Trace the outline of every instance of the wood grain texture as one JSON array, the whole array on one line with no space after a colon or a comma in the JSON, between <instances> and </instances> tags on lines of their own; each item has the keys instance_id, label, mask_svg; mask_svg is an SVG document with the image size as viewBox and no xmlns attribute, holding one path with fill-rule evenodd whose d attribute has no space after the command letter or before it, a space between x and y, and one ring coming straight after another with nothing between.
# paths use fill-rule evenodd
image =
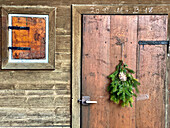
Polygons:
<instances>
[{"instance_id":1,"label":"wood grain texture","mask_svg":"<svg viewBox=\"0 0 170 128\"><path fill-rule=\"evenodd\" d=\"M68 127L69 121L69 108L62 107L58 107L55 109L39 109L33 108L27 109L29 108L24 109L20 108L21 109L13 108L13 111L10 110L10 108L1 108L0 111L0 115L1 115L0 119L0 123L1 127L9 124L12 126L21 126L21 125L26 127L31 126L33 127L38 126L45 127L50 126L54 126L52 127L59 125L57 126L67 125ZM1 116L4 115L5 117ZM64 111L64 113L61 112ZM5 113L4 111L5 109Z\"/></svg>"},{"instance_id":2,"label":"wood grain texture","mask_svg":"<svg viewBox=\"0 0 170 128\"><path fill-rule=\"evenodd\" d=\"M119 60L123 59L129 66L131 68L136 72L136 58L137 36L137 16L116 16L88 15L84 15L83 18L83 44L82 67L82 95L84 96L89 95L93 100L97 100L98 104L87 106L82 106L82 121L83 119L82 125L84 128L88 127L91 128L95 127L106 128L135 128L135 103L133 108L122 108L114 103L109 101L108 93L106 89L109 83L107 76L115 70L114 67L118 64Z\"/></svg>"},{"instance_id":3,"label":"wood grain texture","mask_svg":"<svg viewBox=\"0 0 170 128\"><path fill-rule=\"evenodd\" d=\"M66 65L71 68L71 59L67 58L66 55L70 49L71 41L65 45L65 40L67 40L65 36L71 36L71 24L70 20L71 8L71 4L94 4L85 7L84 11L78 10L80 9L75 9L73 14L73 18L77 18L79 19L73 20L74 24L72 27L74 37L73 41L74 48L73 50L76 57L74 57L73 61L80 61L78 56L81 48L80 45L81 39L80 35L81 27L81 19L80 17L81 13L85 14L89 13L93 14L91 7L95 7L95 9L99 9L101 14L103 8L107 7L106 5L102 6L94 5L97 4L116 4L113 9L110 8L108 12L104 12L104 14L111 14L116 13L117 7L122 7L122 14L127 14L126 9L130 9L129 14L133 14L133 6L137 7L141 4L145 4L140 9L141 11L137 14L149 14L149 12L145 12L145 7L151 7L155 8L153 14L168 14L167 11L164 11L170 2L169 0L154 0L150 1L146 0L140 0L136 1L128 0L86 0L87 1L81 0L47 0L1 0L0 5L20 5L25 6L25 9L20 11L24 11L29 5L33 5L37 8L42 8L43 12L45 12L44 10L47 6L52 8L57 7L57 13L55 14L58 19L57 23L55 30L57 35L61 35L64 38L56 38L57 46L56 44L57 57L55 71L50 71L30 70L24 71L26 70L15 71L11 70L5 71L0 70L1 74L0 75L0 89L3 90L35 90L39 91L40 90L52 90L56 88L56 92L62 94L60 90L66 90L64 91L70 90L71 84L69 75L73 73L70 73L61 67ZM77 82L72 82L73 98L73 105L72 120L73 118L72 127L75 128L79 128L79 104L76 102L79 97L79 84L80 78L79 70L80 66L76 62L74 70L74 74L75 78L72 78ZM10 113L10 109L13 113L11 117L11 123L13 118L17 118L17 113L24 112L20 109L16 112L12 106L7 108L2 108L1 110L4 114L0 115L3 117ZM58 114L58 118L60 118L64 124L65 121L67 121L67 125L62 125L62 123L56 123L58 128L68 128L72 126L69 126L71 122L69 116L62 115ZM3 22L1 29L3 31L7 29L5 25L5 18L3 14L2 18ZM60 110L55 112L57 113L65 113L66 109L57 109ZM5 123L6 128L11 128L14 123L9 126L9 122ZM36 121L36 117L30 123L26 123L28 127L32 122ZM52 73L55 72L62 72L66 74L61 76L61 73ZM42 125L42 121L36 124L37 126ZM5 94L6 96L11 95L7 91ZM63 108L65 106L70 107L70 105L63 104ZM27 122L21 122L20 126L25 123ZM27 113L27 108L22 108L25 109ZM35 112L36 116L36 110L33 113L33 116ZM36 14L39 9L35 11ZM14 76L17 74L18 78ZM71 104L70 100L67 101ZM131 3L128 5L125 3ZM98 12L94 13L98 15ZM76 44L74 44L74 41L76 41ZM14 128L20 128L19 126ZM36 126L31 128L37 128ZM2 39L4 36L2 34ZM63 97L65 94L63 92ZM50 125L53 127L53 124ZM59 100L55 102L59 102ZM37 104L33 104L36 106ZM39 109L37 106L37 110ZM43 126L40 128L44 128ZM54 107L57 108L57 106Z\"/></svg>"},{"instance_id":4,"label":"wood grain texture","mask_svg":"<svg viewBox=\"0 0 170 128\"><path fill-rule=\"evenodd\" d=\"M2 57L1 62L2 62L1 66L3 66L7 64L8 62L8 54L9 54L7 46L8 45L3 45L4 41L5 43L6 44L8 44L6 42L9 42L8 35L8 30L7 32L8 28L8 14L4 8L1 9L2 15L1 13L2 17L2 27L3 25L2 34L2 38L1 36L2 40L1 44L2 50L1 59Z\"/></svg>"},{"instance_id":5,"label":"wood grain texture","mask_svg":"<svg viewBox=\"0 0 170 128\"><path fill-rule=\"evenodd\" d=\"M111 20L110 37L111 37L110 48L110 74L114 71L116 66L119 62L119 60L123 60L127 65L128 63L128 67L132 69L136 72L136 58L137 38L137 16L122 16L116 15L118 16L111 16ZM128 107L123 108L120 106L110 103L110 113L111 111L110 118L110 128L114 127L115 128L135 128L135 103L133 103L133 108ZM114 120L114 123L111 121Z\"/></svg>"},{"instance_id":6,"label":"wood grain texture","mask_svg":"<svg viewBox=\"0 0 170 128\"><path fill-rule=\"evenodd\" d=\"M77 102L80 98L81 80L80 74L81 72L81 40L81 16L79 12L74 8L72 10L73 15L72 24L73 27L72 28L73 33L72 34L72 66L72 119L72 127L76 128L80 128L80 104Z\"/></svg>"},{"instance_id":7,"label":"wood grain texture","mask_svg":"<svg viewBox=\"0 0 170 128\"><path fill-rule=\"evenodd\" d=\"M165 93L164 94L165 90L166 68L166 52L167 48L166 45L147 45L145 46L140 46L139 49L139 56L138 60L139 68L138 74L141 85L139 88L140 92L139 98L140 96L141 95L146 94L150 97L148 98L150 99L140 100L137 101L136 110L137 127L142 128L163 128L165 124ZM139 16L139 23L138 40L166 40L167 38L167 16L158 16L160 15L154 16L149 15L147 16Z\"/></svg>"},{"instance_id":8,"label":"wood grain texture","mask_svg":"<svg viewBox=\"0 0 170 128\"><path fill-rule=\"evenodd\" d=\"M121 6L117 5L75 5L71 6L79 13L74 13L80 15L76 15L75 16L73 12L74 18L78 17L83 14L151 14L166 14L168 13L169 15L169 8L170 6L167 4L162 5L152 4L148 6L149 5L144 4L140 5L140 4L133 4L129 5L125 5ZM80 29L81 27L82 26L76 23L80 22L75 20L75 23L73 24L77 24L77 26L73 26L73 28L76 28ZM165 123L166 121L165 128L169 127L166 125L168 120L167 119L167 115L166 113L166 118ZM73 33L73 37L78 39L80 35L74 35ZM145 3L147 1L140 1L141 3ZM167 112L167 108L166 106L166 110ZM122 1L117 2L119 3ZM72 29L75 30L76 32L76 29ZM81 47L80 48L81 50ZM166 103L167 105L167 102Z\"/></svg>"},{"instance_id":9,"label":"wood grain texture","mask_svg":"<svg viewBox=\"0 0 170 128\"><path fill-rule=\"evenodd\" d=\"M16 13L21 14L38 14L36 13L41 14L45 14L43 15L47 14L47 15L54 10L55 10L55 7L43 6L44 7L40 6L20 6L19 5L17 6L4 5L3 3L2 7L7 13L18 14Z\"/></svg>"},{"instance_id":10,"label":"wood grain texture","mask_svg":"<svg viewBox=\"0 0 170 128\"><path fill-rule=\"evenodd\" d=\"M169 14L170 6L169 4L163 4L159 5L159 6L155 4L150 4L148 7L148 4L140 4L136 5L138 4L122 5L117 4L109 5L111 4L101 5L95 5L91 4L90 6L90 4L86 5L80 4L82 5L74 4L74 8L76 8L79 13L84 14L94 14L92 15L98 14L96 15L101 14L107 14L105 15L109 14L113 15L114 14L129 14L133 15L138 14Z\"/></svg>"},{"instance_id":11,"label":"wood grain texture","mask_svg":"<svg viewBox=\"0 0 170 128\"><path fill-rule=\"evenodd\" d=\"M57 25L56 30L56 35L70 35L71 33L71 12L70 14L71 7L69 6L60 6L57 8L56 27Z\"/></svg>"},{"instance_id":12,"label":"wood grain texture","mask_svg":"<svg viewBox=\"0 0 170 128\"><path fill-rule=\"evenodd\" d=\"M45 0L28 0L30 1L24 0L20 1L16 0L6 0L4 1L0 1L0 4L11 5L36 5L51 6L53 7L57 5L68 5L66 6L73 4L170 4L169 0L160 0L162 1L154 0L150 1L144 0L117 0L111 1L113 0L86 0L88 1L80 0L59 0L61 1L55 0L49 0L48 2Z\"/></svg>"},{"instance_id":13,"label":"wood grain texture","mask_svg":"<svg viewBox=\"0 0 170 128\"><path fill-rule=\"evenodd\" d=\"M70 52L71 54L71 36L69 35L60 35L56 36L56 41L57 39L56 46L56 52L65 52L63 53L67 52L65 53Z\"/></svg>"},{"instance_id":14,"label":"wood grain texture","mask_svg":"<svg viewBox=\"0 0 170 128\"><path fill-rule=\"evenodd\" d=\"M163 128L165 124L164 123L165 111L164 107L165 101L164 97L165 97L164 89L165 87L164 82L166 78L166 45L154 46L144 46L143 50L141 45L139 49L141 50L137 51L138 40L166 40L167 36L167 16L121 16L117 15L117 16L88 15L84 15L83 20L83 43L82 66L82 95L84 96L89 95L92 99L98 101L98 105L82 106L82 127L107 127L122 128L126 127L133 128L137 127L141 128L146 127L158 127ZM137 100L137 107L134 102L134 108L122 108L112 103L111 102L108 109L108 101L106 100L104 101L99 98L101 95L103 99L108 98L107 94L104 90L105 90L105 85L107 85L106 74L113 72L113 68L117 65L119 60L122 59L129 65L129 68L132 68L136 73L137 62L136 58L137 52L140 52L138 57L139 69L138 73L139 77L142 87L140 87L141 92L139 96L139 99L145 94L149 95L149 101L145 100L143 101ZM108 25L109 19L110 17L110 27L106 28ZM104 110L105 112L102 117L102 119L100 115ZM106 38L110 35L110 39ZM111 120L115 120L113 124ZM108 47L108 43L110 43ZM135 118L137 115L137 119ZM154 105L152 104L157 103Z\"/></svg>"},{"instance_id":15,"label":"wood grain texture","mask_svg":"<svg viewBox=\"0 0 170 128\"><path fill-rule=\"evenodd\" d=\"M82 127L85 128L94 128L98 127L103 128L109 127L109 101L108 103L109 96L106 90L107 90L108 83L107 74L109 74L109 63L110 49L110 16L93 15L91 16L89 15L85 16L87 15L83 16L83 43L82 64L82 95L85 96L90 96L92 101L96 101L99 103L95 104L91 104L90 106L82 106Z\"/></svg>"}]
</instances>

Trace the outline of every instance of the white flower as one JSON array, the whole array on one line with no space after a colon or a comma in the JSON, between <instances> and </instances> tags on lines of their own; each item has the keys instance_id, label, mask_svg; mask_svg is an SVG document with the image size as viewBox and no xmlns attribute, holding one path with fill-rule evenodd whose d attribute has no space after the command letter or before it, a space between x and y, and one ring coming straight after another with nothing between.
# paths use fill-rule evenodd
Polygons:
<instances>
[{"instance_id":1,"label":"white flower","mask_svg":"<svg viewBox=\"0 0 170 128\"><path fill-rule=\"evenodd\" d=\"M124 72L120 72L119 75L119 79L122 81L126 81L127 79L126 74Z\"/></svg>"}]
</instances>

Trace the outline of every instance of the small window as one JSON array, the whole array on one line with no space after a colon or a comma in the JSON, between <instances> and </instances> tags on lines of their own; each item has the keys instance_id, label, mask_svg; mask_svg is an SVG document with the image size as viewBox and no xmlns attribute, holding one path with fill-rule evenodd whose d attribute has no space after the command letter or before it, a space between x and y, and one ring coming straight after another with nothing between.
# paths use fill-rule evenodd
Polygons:
<instances>
[{"instance_id":1,"label":"small window","mask_svg":"<svg viewBox=\"0 0 170 128\"><path fill-rule=\"evenodd\" d=\"M42 8L38 9L33 7L23 8L21 7L17 8L9 7L5 7L4 11L2 8L2 11L3 15L2 22L3 26L5 26L4 30L2 33L2 40L3 38L2 47L2 69L54 69L55 55L55 9L53 8L47 8L49 9Z\"/></svg>"},{"instance_id":2,"label":"small window","mask_svg":"<svg viewBox=\"0 0 170 128\"><path fill-rule=\"evenodd\" d=\"M48 15L34 15L14 14L9 14L9 58L9 62L28 63L48 63ZM21 50L24 49L26 50Z\"/></svg>"}]
</instances>

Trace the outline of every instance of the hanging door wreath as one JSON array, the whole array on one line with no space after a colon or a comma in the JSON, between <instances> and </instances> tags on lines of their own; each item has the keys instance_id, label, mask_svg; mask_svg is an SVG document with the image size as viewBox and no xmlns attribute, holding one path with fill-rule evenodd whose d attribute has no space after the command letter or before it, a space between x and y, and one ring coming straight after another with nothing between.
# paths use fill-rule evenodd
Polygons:
<instances>
[{"instance_id":1,"label":"hanging door wreath","mask_svg":"<svg viewBox=\"0 0 170 128\"><path fill-rule=\"evenodd\" d=\"M116 71L110 75L108 76L111 80L111 82L109 86L108 85L108 90L110 94L110 100L118 104L122 103L121 104L123 107L128 106L129 106L129 103L132 108L133 99L133 96L137 97L137 96L134 91L134 88L138 94L139 93L138 86L140 84L137 79L134 78L132 74L136 73L131 69L127 68L128 67L121 59L119 63L116 67Z\"/></svg>"}]
</instances>

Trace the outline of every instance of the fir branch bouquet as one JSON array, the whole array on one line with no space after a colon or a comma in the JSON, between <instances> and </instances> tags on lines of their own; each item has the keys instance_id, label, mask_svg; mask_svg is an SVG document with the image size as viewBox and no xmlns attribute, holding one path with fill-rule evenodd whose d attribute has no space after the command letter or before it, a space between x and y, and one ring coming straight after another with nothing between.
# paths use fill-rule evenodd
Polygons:
<instances>
[{"instance_id":1,"label":"fir branch bouquet","mask_svg":"<svg viewBox=\"0 0 170 128\"><path fill-rule=\"evenodd\" d=\"M121 59L119 63L116 67L116 71L114 72L110 75L107 77L111 79L111 81L110 85L109 85L107 90L109 91L110 95L110 100L116 103L117 104L121 103L122 107L129 106L129 103L132 108L133 99L133 96L137 97L133 90L135 87L136 92L139 93L138 86L140 84L137 79L136 79L131 75L135 73L132 69L126 68L128 67Z\"/></svg>"}]
</instances>

